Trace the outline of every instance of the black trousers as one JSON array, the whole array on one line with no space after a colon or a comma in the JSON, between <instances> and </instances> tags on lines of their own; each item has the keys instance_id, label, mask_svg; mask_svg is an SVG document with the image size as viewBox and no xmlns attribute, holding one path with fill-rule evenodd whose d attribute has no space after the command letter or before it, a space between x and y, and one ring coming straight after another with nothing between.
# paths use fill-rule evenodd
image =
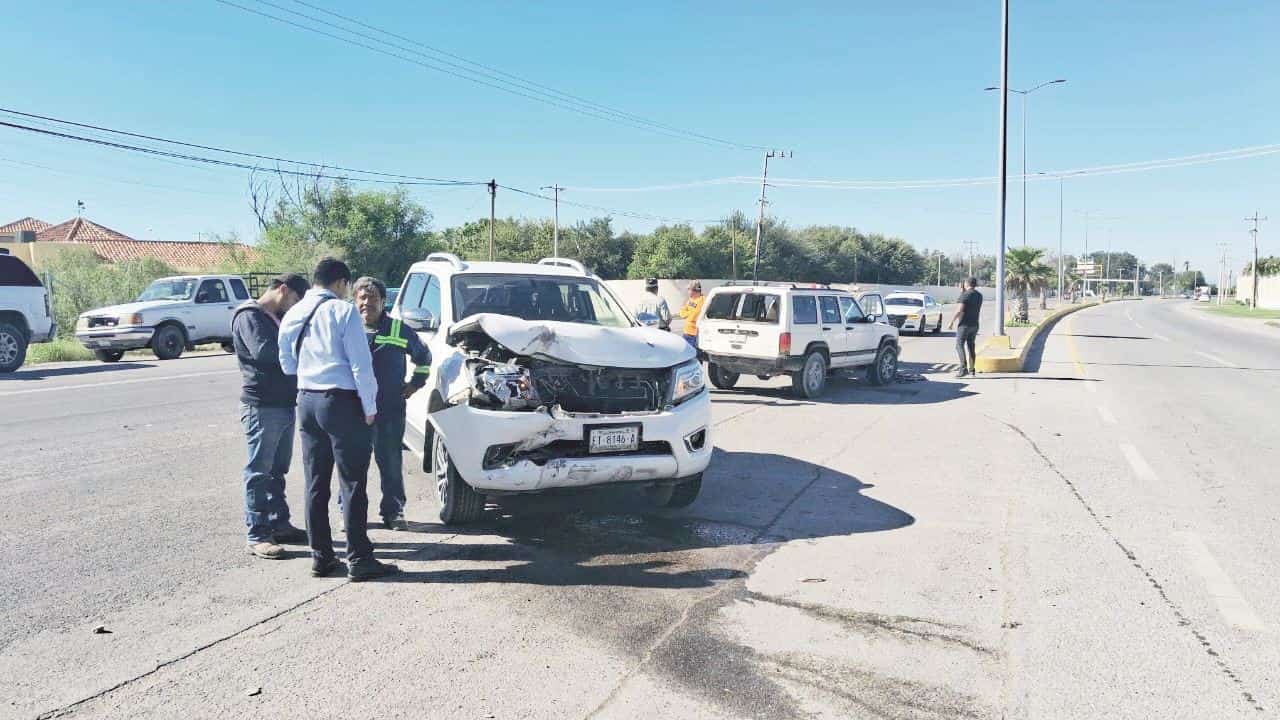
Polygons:
<instances>
[{"instance_id":1,"label":"black trousers","mask_svg":"<svg viewBox=\"0 0 1280 720\"><path fill-rule=\"evenodd\" d=\"M955 336L956 340L956 347L959 359L959 363L962 370L967 370L971 372L975 370L975 354L976 337L979 329L977 325L968 326L961 325L957 327Z\"/></svg>"},{"instance_id":2,"label":"black trousers","mask_svg":"<svg viewBox=\"0 0 1280 720\"><path fill-rule=\"evenodd\" d=\"M306 522L310 548L315 558L333 558L334 552L328 511L333 470L337 466L347 544L347 561L353 564L373 559L373 546L367 534L367 479L371 450L371 430L366 424L362 406L355 391L332 390L323 392L299 391L298 416L305 472Z\"/></svg>"}]
</instances>

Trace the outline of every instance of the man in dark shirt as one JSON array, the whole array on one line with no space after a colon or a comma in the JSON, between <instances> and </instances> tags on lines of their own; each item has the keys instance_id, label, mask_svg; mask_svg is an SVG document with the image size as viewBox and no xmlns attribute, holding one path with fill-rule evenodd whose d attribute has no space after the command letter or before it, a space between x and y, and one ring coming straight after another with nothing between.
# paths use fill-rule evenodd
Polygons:
<instances>
[{"instance_id":1,"label":"man in dark shirt","mask_svg":"<svg viewBox=\"0 0 1280 720\"><path fill-rule=\"evenodd\" d=\"M976 356L975 347L979 326L979 318L983 297L977 290L977 279L971 276L966 282L967 288L962 293L958 301L960 306L951 321L950 327L955 328L956 345L960 366L956 376L963 377L974 373Z\"/></svg>"},{"instance_id":2,"label":"man in dark shirt","mask_svg":"<svg viewBox=\"0 0 1280 720\"><path fill-rule=\"evenodd\" d=\"M386 286L380 281L370 277L361 277L354 283L353 294L369 339L377 387L377 414L373 429L373 450L380 477L381 487L380 513L385 527L394 530L407 530L404 512L406 500L403 473L402 443L405 430L406 400L424 386L430 373L431 356L414 331L385 313ZM406 357L413 361L414 369L411 382L405 382L408 371Z\"/></svg>"},{"instance_id":3,"label":"man in dark shirt","mask_svg":"<svg viewBox=\"0 0 1280 720\"><path fill-rule=\"evenodd\" d=\"M285 481L292 455L297 389L296 377L283 373L279 362L277 338L280 318L308 291L307 281L299 275L288 274L275 277L257 302L249 300L236 309L232 322L233 344L242 375L241 418L247 441L248 460L244 470L245 501L248 551L259 558L277 559L285 556L280 544L306 542L306 532L292 525L285 495Z\"/></svg>"}]
</instances>

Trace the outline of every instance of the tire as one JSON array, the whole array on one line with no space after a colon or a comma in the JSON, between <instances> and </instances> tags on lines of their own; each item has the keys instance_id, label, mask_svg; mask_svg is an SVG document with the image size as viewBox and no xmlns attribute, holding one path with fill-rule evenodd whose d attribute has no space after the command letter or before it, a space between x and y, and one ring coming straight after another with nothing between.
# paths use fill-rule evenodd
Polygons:
<instances>
[{"instance_id":1,"label":"tire","mask_svg":"<svg viewBox=\"0 0 1280 720\"><path fill-rule=\"evenodd\" d=\"M451 525L471 523L480 519L485 505L485 496L477 492L463 480L449 459L447 449L439 433L434 435L432 451L433 461L433 472L436 478L437 497L440 503L439 517L444 524Z\"/></svg>"},{"instance_id":2,"label":"tire","mask_svg":"<svg viewBox=\"0 0 1280 720\"><path fill-rule=\"evenodd\" d=\"M875 357L873 364L868 368L867 375L872 385L881 386L892 384L896 379L898 359L898 352L892 345L886 344L881 346Z\"/></svg>"},{"instance_id":3,"label":"tire","mask_svg":"<svg viewBox=\"0 0 1280 720\"><path fill-rule=\"evenodd\" d=\"M941 312L938 317L938 321L933 331L934 334L940 334L942 330L943 321L942 323L943 317Z\"/></svg>"},{"instance_id":4,"label":"tire","mask_svg":"<svg viewBox=\"0 0 1280 720\"><path fill-rule=\"evenodd\" d=\"M104 363L114 363L120 361L125 351L115 350L95 350L94 353L95 357L100 361Z\"/></svg>"},{"instance_id":5,"label":"tire","mask_svg":"<svg viewBox=\"0 0 1280 720\"><path fill-rule=\"evenodd\" d=\"M223 351L229 354L235 354L235 349L233 342L225 342L221 344Z\"/></svg>"},{"instance_id":6,"label":"tire","mask_svg":"<svg viewBox=\"0 0 1280 720\"><path fill-rule=\"evenodd\" d=\"M683 508L693 503L699 495L702 482L702 473L681 480L674 485L670 496L662 505L667 508Z\"/></svg>"},{"instance_id":7,"label":"tire","mask_svg":"<svg viewBox=\"0 0 1280 720\"><path fill-rule=\"evenodd\" d=\"M721 368L715 363L708 363L708 372L709 378L713 386L722 390L728 390L733 388L740 378L740 374L726 371Z\"/></svg>"},{"instance_id":8,"label":"tire","mask_svg":"<svg viewBox=\"0 0 1280 720\"><path fill-rule=\"evenodd\" d=\"M798 398L813 399L819 397L825 389L827 374L827 363L825 355L817 351L811 351L805 355L801 370L791 375L793 391Z\"/></svg>"},{"instance_id":9,"label":"tire","mask_svg":"<svg viewBox=\"0 0 1280 720\"><path fill-rule=\"evenodd\" d=\"M19 328L9 323L0 323L0 373L13 372L23 365L27 353L28 341L26 334Z\"/></svg>"},{"instance_id":10,"label":"tire","mask_svg":"<svg viewBox=\"0 0 1280 720\"><path fill-rule=\"evenodd\" d=\"M152 340L152 350L156 358L160 360L171 360L180 357L185 347L186 340L184 331L175 325L169 324L159 328Z\"/></svg>"}]
</instances>

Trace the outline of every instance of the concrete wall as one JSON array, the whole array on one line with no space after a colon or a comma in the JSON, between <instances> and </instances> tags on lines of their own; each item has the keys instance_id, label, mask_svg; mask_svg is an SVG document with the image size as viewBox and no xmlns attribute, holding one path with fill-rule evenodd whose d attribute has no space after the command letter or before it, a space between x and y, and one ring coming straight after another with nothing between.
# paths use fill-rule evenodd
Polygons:
<instances>
[{"instance_id":1,"label":"concrete wall","mask_svg":"<svg viewBox=\"0 0 1280 720\"><path fill-rule=\"evenodd\" d=\"M1259 283L1258 294L1258 307L1268 309L1280 309L1280 275L1269 276L1263 275ZM1238 277L1236 291L1236 297L1239 301L1250 302L1252 297L1253 287L1253 276L1241 273Z\"/></svg>"}]
</instances>

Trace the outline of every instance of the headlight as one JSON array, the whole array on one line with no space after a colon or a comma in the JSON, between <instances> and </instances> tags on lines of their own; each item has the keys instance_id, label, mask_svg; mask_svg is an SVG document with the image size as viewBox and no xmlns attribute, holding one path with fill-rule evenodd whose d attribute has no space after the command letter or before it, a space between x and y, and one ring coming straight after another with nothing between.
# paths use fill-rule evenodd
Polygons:
<instances>
[{"instance_id":1,"label":"headlight","mask_svg":"<svg viewBox=\"0 0 1280 720\"><path fill-rule=\"evenodd\" d=\"M908 314L907 319L911 320L915 320L919 318L921 316L918 314Z\"/></svg>"},{"instance_id":2,"label":"headlight","mask_svg":"<svg viewBox=\"0 0 1280 720\"><path fill-rule=\"evenodd\" d=\"M702 367L697 360L692 360L682 365L678 366L673 370L672 397L673 404L681 401L702 391L704 387L704 379Z\"/></svg>"},{"instance_id":3,"label":"headlight","mask_svg":"<svg viewBox=\"0 0 1280 720\"><path fill-rule=\"evenodd\" d=\"M77 318L76 325L76 331L84 330L88 330L88 318L82 316Z\"/></svg>"},{"instance_id":4,"label":"headlight","mask_svg":"<svg viewBox=\"0 0 1280 720\"><path fill-rule=\"evenodd\" d=\"M134 326L143 324L142 316L139 312L134 314L122 315L117 318L117 326Z\"/></svg>"}]
</instances>

